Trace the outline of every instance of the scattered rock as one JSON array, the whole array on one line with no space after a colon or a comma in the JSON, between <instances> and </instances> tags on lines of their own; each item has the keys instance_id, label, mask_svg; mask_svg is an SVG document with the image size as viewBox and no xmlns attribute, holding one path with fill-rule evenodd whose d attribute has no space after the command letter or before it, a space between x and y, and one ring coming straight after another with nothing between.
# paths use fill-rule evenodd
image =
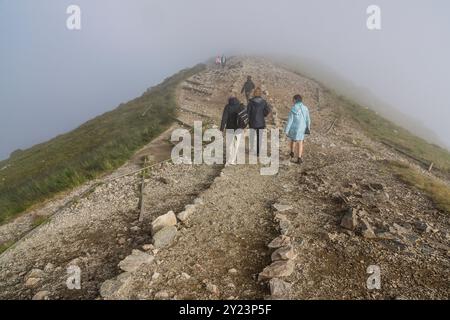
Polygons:
<instances>
[{"instance_id":1,"label":"scattered rock","mask_svg":"<svg viewBox=\"0 0 450 320\"><path fill-rule=\"evenodd\" d=\"M384 185L380 183L371 183L370 182L369 187L372 191L380 191L384 190Z\"/></svg>"},{"instance_id":2,"label":"scattered rock","mask_svg":"<svg viewBox=\"0 0 450 320\"><path fill-rule=\"evenodd\" d=\"M124 294L130 279L131 279L131 272L124 272L118 276L114 279L107 280L103 282L100 288L100 296L104 299L108 300L117 299L121 299L121 294Z\"/></svg>"},{"instance_id":3,"label":"scattered rock","mask_svg":"<svg viewBox=\"0 0 450 320\"><path fill-rule=\"evenodd\" d=\"M49 273L54 271L55 270L55 266L51 263L48 263L44 268L44 272Z\"/></svg>"},{"instance_id":4,"label":"scattered rock","mask_svg":"<svg viewBox=\"0 0 450 320\"><path fill-rule=\"evenodd\" d=\"M152 223L152 232L153 236L155 234L162 229L166 227L168 227L176 225L177 221L176 217L173 211L169 211L169 212L156 218Z\"/></svg>"},{"instance_id":5,"label":"scattered rock","mask_svg":"<svg viewBox=\"0 0 450 320\"><path fill-rule=\"evenodd\" d=\"M159 278L161 274L157 272L154 272L152 276L152 280L155 280Z\"/></svg>"},{"instance_id":6,"label":"scattered rock","mask_svg":"<svg viewBox=\"0 0 450 320\"><path fill-rule=\"evenodd\" d=\"M279 221L279 229L281 234L283 235L287 235L290 229L291 225L289 221L284 219Z\"/></svg>"},{"instance_id":7,"label":"scattered rock","mask_svg":"<svg viewBox=\"0 0 450 320\"><path fill-rule=\"evenodd\" d=\"M269 286L271 294L272 297L279 298L284 298L289 297L291 291L292 285L289 283L278 278L272 278L269 282Z\"/></svg>"},{"instance_id":8,"label":"scattered rock","mask_svg":"<svg viewBox=\"0 0 450 320\"><path fill-rule=\"evenodd\" d=\"M196 198L194 201L194 204L197 205L203 205L204 203L203 199L199 197L200 198Z\"/></svg>"},{"instance_id":9,"label":"scattered rock","mask_svg":"<svg viewBox=\"0 0 450 320\"><path fill-rule=\"evenodd\" d=\"M184 272L182 272L181 275L184 279L188 280L192 277L191 276Z\"/></svg>"},{"instance_id":10,"label":"scattered rock","mask_svg":"<svg viewBox=\"0 0 450 320\"><path fill-rule=\"evenodd\" d=\"M130 228L130 231L134 232L138 232L142 229L138 226L134 226Z\"/></svg>"},{"instance_id":11,"label":"scattered rock","mask_svg":"<svg viewBox=\"0 0 450 320\"><path fill-rule=\"evenodd\" d=\"M149 264L153 262L154 258L153 256L139 250L133 250L131 255L127 256L124 260L120 261L118 265L121 269L128 272L132 272L137 270L141 265L145 264Z\"/></svg>"},{"instance_id":12,"label":"scattered rock","mask_svg":"<svg viewBox=\"0 0 450 320\"><path fill-rule=\"evenodd\" d=\"M155 294L155 299L160 300L165 300L169 299L169 293L167 291L163 290L158 292Z\"/></svg>"},{"instance_id":13,"label":"scattered rock","mask_svg":"<svg viewBox=\"0 0 450 320\"><path fill-rule=\"evenodd\" d=\"M32 300L49 300L49 298L50 292L46 291L41 291L37 292L33 297Z\"/></svg>"},{"instance_id":14,"label":"scattered rock","mask_svg":"<svg viewBox=\"0 0 450 320\"><path fill-rule=\"evenodd\" d=\"M230 269L228 271L229 274L237 274L238 271L234 268Z\"/></svg>"},{"instance_id":15,"label":"scattered rock","mask_svg":"<svg viewBox=\"0 0 450 320\"><path fill-rule=\"evenodd\" d=\"M345 228L345 229L353 231L356 228L357 224L357 219L355 211L353 208L349 208L342 218L340 223L341 227Z\"/></svg>"},{"instance_id":16,"label":"scattered rock","mask_svg":"<svg viewBox=\"0 0 450 320\"><path fill-rule=\"evenodd\" d=\"M213 294L216 295L220 294L219 293L218 287L216 285L209 283L207 283L206 286L207 291L208 291Z\"/></svg>"},{"instance_id":17,"label":"scattered rock","mask_svg":"<svg viewBox=\"0 0 450 320\"><path fill-rule=\"evenodd\" d=\"M195 206L190 204L185 206L185 210L181 212L177 215L178 219L183 222L187 220L188 219L190 215L194 213L196 207Z\"/></svg>"},{"instance_id":18,"label":"scattered rock","mask_svg":"<svg viewBox=\"0 0 450 320\"><path fill-rule=\"evenodd\" d=\"M418 220L414 222L414 226L418 231L422 233L426 231L428 227L428 226L425 222Z\"/></svg>"},{"instance_id":19,"label":"scattered rock","mask_svg":"<svg viewBox=\"0 0 450 320\"><path fill-rule=\"evenodd\" d=\"M287 220L287 216L284 214L279 213L275 214L274 220L278 222L283 220Z\"/></svg>"},{"instance_id":20,"label":"scattered rock","mask_svg":"<svg viewBox=\"0 0 450 320\"><path fill-rule=\"evenodd\" d=\"M271 241L268 245L269 248L273 249L277 249L281 247L290 245L291 243L291 238L287 236L283 235L282 235Z\"/></svg>"},{"instance_id":21,"label":"scattered rock","mask_svg":"<svg viewBox=\"0 0 450 320\"><path fill-rule=\"evenodd\" d=\"M41 281L43 279L39 278L34 278L30 277L32 278L28 278L25 283L25 286L29 288L33 288L37 286Z\"/></svg>"},{"instance_id":22,"label":"scattered rock","mask_svg":"<svg viewBox=\"0 0 450 320\"><path fill-rule=\"evenodd\" d=\"M290 205L283 204L279 203L277 203L273 205L273 207L276 211L281 212L283 212L288 211L293 209L294 208Z\"/></svg>"},{"instance_id":23,"label":"scattered rock","mask_svg":"<svg viewBox=\"0 0 450 320\"><path fill-rule=\"evenodd\" d=\"M142 246L142 249L145 251L149 251L154 249L154 246L151 244L146 244Z\"/></svg>"},{"instance_id":24,"label":"scattered rock","mask_svg":"<svg viewBox=\"0 0 450 320\"><path fill-rule=\"evenodd\" d=\"M27 279L32 278L40 278L44 277L45 273L40 269L34 268L36 269L33 269L28 273L26 277Z\"/></svg>"},{"instance_id":25,"label":"scattered rock","mask_svg":"<svg viewBox=\"0 0 450 320\"><path fill-rule=\"evenodd\" d=\"M365 217L360 220L363 222L364 226L363 230L362 231L362 236L365 238L370 239L374 239L377 237L372 227Z\"/></svg>"},{"instance_id":26,"label":"scattered rock","mask_svg":"<svg viewBox=\"0 0 450 320\"><path fill-rule=\"evenodd\" d=\"M387 240L394 240L396 238L392 233L388 232L380 232L376 234L376 236L378 239Z\"/></svg>"},{"instance_id":27,"label":"scattered rock","mask_svg":"<svg viewBox=\"0 0 450 320\"><path fill-rule=\"evenodd\" d=\"M285 246L283 247L282 247L273 252L271 256L272 261L285 260L295 259L296 255L292 246Z\"/></svg>"},{"instance_id":28,"label":"scattered rock","mask_svg":"<svg viewBox=\"0 0 450 320\"><path fill-rule=\"evenodd\" d=\"M169 226L162 229L156 233L153 237L153 243L154 247L158 249L166 247L170 245L171 245L175 238L177 233L177 228L174 226Z\"/></svg>"},{"instance_id":29,"label":"scattered rock","mask_svg":"<svg viewBox=\"0 0 450 320\"><path fill-rule=\"evenodd\" d=\"M284 260L280 261L276 261L272 263L272 264L268 266L260 273L258 277L258 281L262 281L267 280L274 278L287 277L291 275L293 273L295 265L292 260Z\"/></svg>"}]
</instances>

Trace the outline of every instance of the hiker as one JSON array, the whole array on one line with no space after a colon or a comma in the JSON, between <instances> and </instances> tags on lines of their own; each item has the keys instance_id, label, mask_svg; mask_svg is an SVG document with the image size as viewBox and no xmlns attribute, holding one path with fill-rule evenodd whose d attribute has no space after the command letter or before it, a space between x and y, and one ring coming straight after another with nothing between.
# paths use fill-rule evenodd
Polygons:
<instances>
[{"instance_id":1,"label":"hiker","mask_svg":"<svg viewBox=\"0 0 450 320\"><path fill-rule=\"evenodd\" d=\"M232 131L227 132L226 140L227 146L226 148L227 152L226 165L235 165L237 158L237 154L242 136L243 136L243 130L246 126L245 119L243 124L242 121L241 116L244 112L246 117L246 112L245 106L235 97L233 96L229 98L228 103L225 107L223 112L220 130L225 133L227 129L231 129Z\"/></svg>"},{"instance_id":2,"label":"hiker","mask_svg":"<svg viewBox=\"0 0 450 320\"><path fill-rule=\"evenodd\" d=\"M303 104L301 95L298 94L293 97L293 102L294 104L289 114L288 121L286 125L285 132L287 136L290 140L290 156L293 160L296 158L297 160L292 162L294 162L299 164L303 163L303 142L306 135L310 134L310 128L311 122L308 108Z\"/></svg>"},{"instance_id":3,"label":"hiker","mask_svg":"<svg viewBox=\"0 0 450 320\"><path fill-rule=\"evenodd\" d=\"M215 63L218 68L221 64L221 57L219 56L217 56L215 62Z\"/></svg>"},{"instance_id":4,"label":"hiker","mask_svg":"<svg viewBox=\"0 0 450 320\"><path fill-rule=\"evenodd\" d=\"M225 67L227 60L225 56L226 55L222 55L221 60L221 64L223 68Z\"/></svg>"},{"instance_id":5,"label":"hiker","mask_svg":"<svg viewBox=\"0 0 450 320\"><path fill-rule=\"evenodd\" d=\"M247 79L242 88L241 93L245 93L247 104L249 101L252 93L255 88L255 84L253 83L252 78L251 76L248 76Z\"/></svg>"},{"instance_id":6,"label":"hiker","mask_svg":"<svg viewBox=\"0 0 450 320\"><path fill-rule=\"evenodd\" d=\"M266 126L265 119L271 112L271 108L269 104L262 97L262 92L261 88L257 87L254 91L254 97L250 99L247 108L248 117L249 121L249 127L256 130L256 144L257 142L256 153L257 157L259 157L261 140L260 137L260 129L265 129ZM255 143L252 137L250 138L251 143ZM254 150L254 148L251 149Z\"/></svg>"}]
</instances>

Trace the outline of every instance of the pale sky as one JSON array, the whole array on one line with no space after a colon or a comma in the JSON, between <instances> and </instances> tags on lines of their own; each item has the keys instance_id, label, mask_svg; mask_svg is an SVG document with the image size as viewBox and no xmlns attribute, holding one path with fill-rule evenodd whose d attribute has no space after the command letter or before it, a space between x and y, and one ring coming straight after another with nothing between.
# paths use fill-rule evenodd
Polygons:
<instances>
[{"instance_id":1,"label":"pale sky","mask_svg":"<svg viewBox=\"0 0 450 320\"><path fill-rule=\"evenodd\" d=\"M368 88L376 95L419 121L438 135L450 147L450 99L448 95L450 80L450 2L446 0L277 0L189 0L0 0L0 159L6 158L15 149L28 147L75 128L87 120L139 95L146 89L181 69L203 61L220 53L233 54L284 54L307 57L329 66L342 77L362 87ZM371 3L381 7L382 31L369 31L366 27L366 9ZM82 30L70 32L66 27L66 8L71 4L80 5Z\"/></svg>"}]
</instances>

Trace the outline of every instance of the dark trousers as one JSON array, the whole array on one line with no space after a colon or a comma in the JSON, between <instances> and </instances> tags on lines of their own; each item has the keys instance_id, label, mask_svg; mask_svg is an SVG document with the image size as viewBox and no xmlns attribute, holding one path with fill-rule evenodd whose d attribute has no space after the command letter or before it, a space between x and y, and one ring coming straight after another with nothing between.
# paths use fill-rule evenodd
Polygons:
<instances>
[{"instance_id":1,"label":"dark trousers","mask_svg":"<svg viewBox=\"0 0 450 320\"><path fill-rule=\"evenodd\" d=\"M257 155L259 158L260 150L260 149L262 137L260 137L260 130L266 129L264 128L257 128L259 129L254 128L256 131L256 136L257 140L256 144L257 150Z\"/></svg>"},{"instance_id":2,"label":"dark trousers","mask_svg":"<svg viewBox=\"0 0 450 320\"><path fill-rule=\"evenodd\" d=\"M251 97L252 92L251 91L249 92L246 91L245 94L247 103L248 103Z\"/></svg>"}]
</instances>

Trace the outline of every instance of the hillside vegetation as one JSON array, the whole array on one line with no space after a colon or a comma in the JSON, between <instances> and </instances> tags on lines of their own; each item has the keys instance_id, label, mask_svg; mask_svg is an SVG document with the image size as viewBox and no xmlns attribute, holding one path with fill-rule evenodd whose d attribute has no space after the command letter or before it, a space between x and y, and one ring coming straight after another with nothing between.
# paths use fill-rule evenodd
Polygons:
<instances>
[{"instance_id":1,"label":"hillside vegetation","mask_svg":"<svg viewBox=\"0 0 450 320\"><path fill-rule=\"evenodd\" d=\"M442 211L450 215L450 188L443 183L432 177L429 177L420 173L412 168L408 165L403 163L391 161L392 162L388 162L388 167L403 181L417 188L426 194L432 201L437 208Z\"/></svg>"},{"instance_id":2,"label":"hillside vegetation","mask_svg":"<svg viewBox=\"0 0 450 320\"><path fill-rule=\"evenodd\" d=\"M446 174L450 174L450 153L446 150L419 137L411 133L407 130L382 117L377 113L367 108L361 106L341 97L340 99L344 102L344 113L356 120L369 135L378 140L388 144L425 163L429 164L434 163L434 167L439 169Z\"/></svg>"},{"instance_id":3,"label":"hillside vegetation","mask_svg":"<svg viewBox=\"0 0 450 320\"><path fill-rule=\"evenodd\" d=\"M172 121L176 109L175 90L178 83L203 69L205 65L199 65L190 69L186 69L167 79L162 83L150 89L140 97L121 105L112 111L108 112L89 121L69 133L63 134L47 142L32 147L26 150L14 152L9 159L0 162L0 223L4 223L31 206L60 192L76 186L103 173L114 169L122 164L138 149L147 143L169 126Z\"/></svg>"}]
</instances>

